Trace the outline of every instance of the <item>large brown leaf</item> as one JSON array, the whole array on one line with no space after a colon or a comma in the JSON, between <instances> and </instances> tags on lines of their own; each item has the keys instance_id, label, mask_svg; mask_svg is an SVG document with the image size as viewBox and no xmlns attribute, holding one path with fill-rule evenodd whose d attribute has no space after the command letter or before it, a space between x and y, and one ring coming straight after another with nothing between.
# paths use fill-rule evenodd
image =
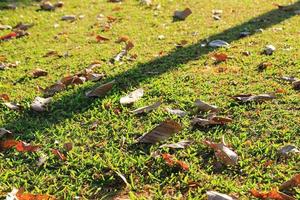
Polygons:
<instances>
[{"instance_id":1,"label":"large brown leaf","mask_svg":"<svg viewBox=\"0 0 300 200\"><path fill-rule=\"evenodd\" d=\"M254 95L248 94L237 95L233 96L234 99L241 102L252 102L250 101L260 102L274 99L276 98L275 93L267 93L265 94Z\"/></svg>"},{"instance_id":2,"label":"large brown leaf","mask_svg":"<svg viewBox=\"0 0 300 200\"><path fill-rule=\"evenodd\" d=\"M151 105L142 107L132 111L130 112L137 115L138 114L140 114L147 113L157 108L161 105L161 102L159 101Z\"/></svg>"},{"instance_id":3,"label":"large brown leaf","mask_svg":"<svg viewBox=\"0 0 300 200\"><path fill-rule=\"evenodd\" d=\"M178 132L182 129L180 124L172 120L167 120L163 122L159 124L159 125L149 132L140 137L138 140L139 143L147 143L154 144L161 141L165 140L171 136L172 135Z\"/></svg>"},{"instance_id":4,"label":"large brown leaf","mask_svg":"<svg viewBox=\"0 0 300 200\"><path fill-rule=\"evenodd\" d=\"M294 176L289 180L285 182L281 185L280 185L279 189L282 190L289 189L295 187L300 187L300 174L297 174Z\"/></svg>"},{"instance_id":5,"label":"large brown leaf","mask_svg":"<svg viewBox=\"0 0 300 200\"><path fill-rule=\"evenodd\" d=\"M109 82L98 87L94 89L87 92L86 91L86 96L89 97L101 97L103 96L112 89L114 84L115 84L115 80L114 80L110 82Z\"/></svg>"},{"instance_id":6,"label":"large brown leaf","mask_svg":"<svg viewBox=\"0 0 300 200\"><path fill-rule=\"evenodd\" d=\"M296 199L290 196L278 191L274 189L268 192L260 192L255 189L251 189L253 190L250 190L250 192L252 195L253 196L260 199L265 199L282 200L296 200Z\"/></svg>"},{"instance_id":7,"label":"large brown leaf","mask_svg":"<svg viewBox=\"0 0 300 200\"><path fill-rule=\"evenodd\" d=\"M219 111L218 107L217 107L213 105L211 105L205 102L200 100L201 99L197 99L195 102L195 104L200 111L207 112L209 111L213 112L217 112Z\"/></svg>"}]
</instances>

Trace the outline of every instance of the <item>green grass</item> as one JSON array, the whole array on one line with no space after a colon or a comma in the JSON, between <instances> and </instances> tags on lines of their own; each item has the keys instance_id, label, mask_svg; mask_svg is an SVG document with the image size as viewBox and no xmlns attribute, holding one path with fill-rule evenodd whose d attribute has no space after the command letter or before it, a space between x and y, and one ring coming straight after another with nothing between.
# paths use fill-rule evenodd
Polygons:
<instances>
[{"instance_id":1,"label":"green grass","mask_svg":"<svg viewBox=\"0 0 300 200\"><path fill-rule=\"evenodd\" d=\"M18 10L0 10L0 23L14 26L19 22L36 24L29 30L30 36L0 43L0 54L6 57L10 62L18 61L22 62L17 68L0 71L0 93L8 93L11 99L25 106L25 110L20 112L12 111L0 104L0 126L13 131L16 139L43 146L42 152L33 153L20 153L13 149L0 153L0 193L3 197L14 188L24 187L27 192L51 194L60 199L71 199L78 196L84 199L109 199L116 195L128 195L133 199L149 198L158 199L203 199L207 190L214 190L244 199L250 199L249 190L253 188L268 190L281 184L300 171L300 155L284 160L278 158L277 150L286 144L292 144L300 147L300 130L299 93L288 84L278 81L278 77L284 75L300 77L299 33L300 17L291 12L279 11L272 5L272 1L236 0L204 0L200 1L194 0L158 0L154 2L161 5L161 9L150 8L140 5L136 0L127 0L121 4L110 3L105 0L94 1L65 0L65 6L53 12L36 11L38 7L36 2L19 2ZM116 78L117 84L104 98L87 99L83 93L96 85L88 82L62 92L54 96L48 112L37 114L28 108L34 97L42 95L35 89L37 85L44 87L51 85L68 73L75 73L85 68L96 59L102 63L97 72L104 72L107 76L101 84ZM184 129L166 142L175 142L185 139L194 139L194 144L185 150L168 151L190 165L190 170L186 172L167 166L161 158L152 158L150 154L158 149L159 144L151 146L135 145L135 139L151 129L167 118L171 118L181 123ZM204 130L191 129L191 119L198 114L194 111L193 102L198 98L222 108L221 114L231 116L234 122L224 127L218 126ZM214 164L216 160L213 152L201 143L206 137L214 141L220 141L223 134L226 140L239 155L239 163L237 167L224 167L216 169ZM277 99L260 104L237 104L229 96L244 93L256 94L274 91L282 87L287 93L279 94ZM129 54L138 54L137 60L113 64L108 61L124 47L114 42L120 35L128 35L135 45ZM131 107L124 107L119 104L120 97L142 86L145 91L145 96ZM132 116L129 111L139 107L151 104L161 98L164 103L160 108L143 116ZM51 154L50 149L55 148L62 150L64 142L72 142L75 148L67 154L67 162L61 162ZM97 18L98 14L115 16L117 20L109 32L101 32ZM206 39L223 39L230 42L231 48L225 49L215 49L199 46ZM194 13L184 21L171 22L174 10L190 7ZM215 65L209 55L213 52L224 52L233 57L225 62ZM177 118L165 112L164 107L177 108L188 111L189 115L183 118ZM35 79L29 77L29 72L37 67L49 71L49 76ZM65 14L86 15L83 19L71 23L59 20ZM43 57L52 48L60 53L69 52L70 56L65 58ZM266 44L273 44L278 50L271 56L262 55L261 52ZM246 38L239 39L239 33L246 28L252 32L262 27L264 32L254 34ZM214 21L211 16L212 9L223 9L221 21ZM42 153L50 156L44 166L37 168L36 163ZM257 71L257 65L264 61L272 62L273 65L262 72ZM91 33L100 34L107 37L111 40L101 44L95 42L95 37ZM121 172L132 186L126 187L115 171ZM87 127L96 120L100 121L99 125L94 132ZM185 39L189 43L182 48L176 49L175 44ZM195 188L189 188L187 183L195 181L200 185ZM241 55L243 51L251 51L251 56ZM300 190L296 189L295 198L300 199ZM163 57L155 57L160 51L165 52ZM277 3L288 4L289 0L281 0ZM165 40L159 40L158 35L165 35ZM300 5L294 1L294 7L300 9ZM269 167L265 166L267 161L273 161ZM116 109L122 110L120 114L114 113ZM0 31L1 36L10 31ZM113 11L117 7L121 7L120 11ZM59 28L54 28L55 23L59 24ZM280 32L275 28L284 28ZM20 83L12 84L19 79ZM168 152L167 148L161 152Z\"/></svg>"}]
</instances>

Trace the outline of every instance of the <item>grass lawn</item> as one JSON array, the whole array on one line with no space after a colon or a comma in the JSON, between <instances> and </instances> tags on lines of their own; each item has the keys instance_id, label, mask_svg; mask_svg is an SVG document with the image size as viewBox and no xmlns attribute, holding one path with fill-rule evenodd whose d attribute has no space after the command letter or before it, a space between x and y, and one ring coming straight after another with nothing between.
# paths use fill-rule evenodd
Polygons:
<instances>
[{"instance_id":1,"label":"grass lawn","mask_svg":"<svg viewBox=\"0 0 300 200\"><path fill-rule=\"evenodd\" d=\"M35 24L28 31L30 35L0 43L0 55L6 58L8 62L21 61L18 67L0 71L0 93L8 94L11 100L24 106L23 111L13 111L0 103L0 126L12 131L15 139L43 147L39 152L18 152L14 148L0 152L0 197L4 197L14 188L24 187L26 192L37 194L50 194L59 199L108 199L112 198L149 199L206 199L206 191L213 190L243 199L251 199L250 188L267 191L278 186L300 172L300 154L282 160L277 153L280 148L288 144L300 147L300 104L299 91L293 89L291 85L280 80L280 76L294 76L300 78L300 50L299 46L300 16L291 11L280 10L269 0L155 0L152 7L142 5L136 0L127 0L120 4L99 0L64 0L65 5L53 11L38 11L38 1L17 1L18 8L14 10L0 9L0 24L15 25L19 22ZM102 64L95 71L105 73L106 77L97 83L89 81L67 89L54 95L48 111L39 114L29 109L34 98L41 95L36 86L47 87L68 74L73 74L87 68L93 61ZM194 117L204 115L197 112L194 105L197 98L221 108L220 115L232 118L232 122L225 126L215 126L202 129L192 128L191 122ZM181 124L183 129L165 141L154 145L135 144L137 138L167 119L172 119ZM220 164L213 151L202 142L206 139L220 143L223 134L230 147L239 155L238 165L230 167ZM276 99L260 103L238 104L231 96L241 94L260 94L280 90L284 92L276 94ZM125 46L114 42L122 35L127 35L135 45L128 55L137 55L136 59L125 58L120 62L109 62ZM163 153L170 153L189 165L189 171L184 171L177 167L169 167L161 157L154 158L151 154L158 150ZM113 89L104 97L92 99L85 96L87 90L116 79ZM121 97L140 87L144 89L144 96L131 106L122 106L119 101ZM159 145L188 139L195 141L192 145L183 150L159 149ZM154 103L160 99L164 102L158 109L141 116L130 114L131 110ZM211 40L222 39L230 43L230 48L213 48L201 45L207 40ZM172 15L175 10L184 10L187 6L194 12L183 21L173 21ZM231 58L216 65L210 56L214 53L225 53ZM48 72L46 77L30 78L30 71L40 67ZM181 109L189 114L181 118L166 112L166 108ZM300 2L293 0L278 0L277 3L285 5L292 2L294 10L300 10ZM109 31L102 30L108 15L116 18ZM273 44L277 50L271 55L265 55L261 53L267 44ZM61 21L61 16L70 15L85 15L73 22ZM50 152L54 147L66 155L66 161L62 161ZM223 9L221 20L213 20L212 9ZM50 49L69 56L60 57L55 56L43 57ZM42 166L37 167L37 161L41 155L47 155L48 159ZM261 72L256 67L262 62L273 63ZM66 153L62 145L67 142L73 143L73 149ZM103 35L111 40L100 43L96 41L96 35ZM239 33L246 30L254 34L240 39ZM300 188L290 192L296 199L300 199ZM99 124L93 131L89 127L97 119ZM175 46L183 40L188 41L182 48ZM128 182L127 186L117 173L123 174ZM11 30L1 30L0 36L7 34ZM0 1L0 7L6 5L8 1ZM251 52L249 56L243 55L244 50Z\"/></svg>"}]
</instances>

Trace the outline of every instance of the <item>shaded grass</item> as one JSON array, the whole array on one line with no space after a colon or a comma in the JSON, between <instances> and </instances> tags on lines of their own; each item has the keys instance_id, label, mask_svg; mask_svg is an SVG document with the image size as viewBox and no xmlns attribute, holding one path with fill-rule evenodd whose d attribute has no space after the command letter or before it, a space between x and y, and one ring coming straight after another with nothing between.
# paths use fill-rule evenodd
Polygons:
<instances>
[{"instance_id":1,"label":"shaded grass","mask_svg":"<svg viewBox=\"0 0 300 200\"><path fill-rule=\"evenodd\" d=\"M162 2L162 9L157 11L139 6L136 2L132 1L119 5L111 4L104 1L84 4L72 0L64 8L55 12L35 12L36 7L29 7L18 11L23 17L24 22L32 22L37 25L30 30L32 34L27 38L2 43L1 53L11 60L21 60L22 65L16 69L3 72L1 92L9 93L12 98L27 105L37 95L34 88L37 84L46 86L54 82L67 72L74 73L87 66L91 61L101 59L104 66L99 70L106 72L108 77L104 82L115 79L119 82L106 98L92 100L84 98L84 92L93 85L88 83L55 96L50 112L39 115L27 110L22 113L13 113L2 106L1 125L17 132L19 139L53 148L57 146L61 149L64 142L71 141L77 146L68 156L67 164L62 164L52 157L42 169L32 168L39 155L20 155L14 151L3 152L3 160L8 161L1 164L1 175L4 181L0 189L7 193L12 187L24 186L28 191L51 193L66 198L77 195L87 198L100 198L105 193L111 193L121 181L112 171L119 170L130 180L135 194L149 186L156 199L169 193L173 196L185 195L188 181L194 180L200 183L200 187L192 190L186 195L199 198L208 190L213 189L247 198L249 189L262 182L262 188L269 188L294 174L299 168L299 158L292 159L287 162L277 162L269 168L264 167L264 161L277 159L276 150L285 143L299 144L299 112L295 112L299 103L298 94L289 87L276 81L276 77L284 74L297 75L299 68L298 59L298 49L287 51L279 50L273 57L260 55L263 46L270 42L281 50L287 45L294 47L297 41L295 28L299 21L298 17L292 18L293 13L274 10L269 1L255 5L250 1L243 2L231 1L226 6L217 0L209 4L192 2L180 2L181 7L189 6L200 12L196 12L184 22L171 23L171 15L177 4ZM231 115L236 122L224 128L219 127L204 131L189 129L190 121L189 117L180 120L186 127L183 132L170 140L175 141L192 137L197 143L187 150L175 152L177 156L190 164L191 169L189 173L167 168L161 159L152 159L148 152L154 151L157 146L152 147L146 151L142 148L129 148L136 137L149 130L161 121L170 116L161 109L140 118L130 116L128 112L131 108L120 107L118 102L121 95L139 86L143 87L147 91L145 97L134 105L134 108L148 104L163 96L164 104L187 110L191 109L193 100L200 98L224 108L223 113ZM223 133L242 158L237 169L223 169L219 172L214 171L213 154L200 143L205 138L219 139ZM286 93L273 102L264 104L236 105L228 96L240 93L258 93L275 90L280 87L286 87ZM107 61L122 48L112 41L122 34L128 34L134 41L136 46L133 52L140 54L135 62L126 62L120 65L110 66ZM234 59L216 66L208 62L207 54L214 49L199 47L203 38L216 39L224 39L232 44L232 48L219 50L235 56ZM92 32L100 33L94 18L99 13L116 16L120 18L111 31L103 34L113 39L106 44L96 44L93 37L88 36ZM12 85L14 81L36 67L43 67L51 73L47 78L27 79L20 84ZM84 19L70 24L58 21L61 15L74 13L87 15ZM236 41L239 33L246 28L251 31L260 28L269 28L262 34ZM71 52L71 57L59 59L41 57L51 48L62 52L67 51ZM275 66L260 74L255 70L257 63L270 59ZM210 20L211 10L216 7L223 9L225 14L220 22ZM14 24L21 19L8 10L2 22ZM186 38L192 44L180 49L174 49L174 43ZM101 123L95 132L89 131L86 125L98 119ZM274 34L271 25L284 26L284 31ZM253 54L248 57L241 56L240 51L250 50ZM163 49L167 55L160 58L152 57ZM159 34L164 34L167 38L162 41L156 40ZM94 146L104 140L107 144L100 148ZM122 109L121 116L114 113L115 108ZM52 37L60 32L67 32L56 39ZM117 5L123 8L117 12L111 10ZM58 29L51 28L55 22L61 24ZM124 136L126 144L121 148L121 141ZM233 10L243 11L243 16Z\"/></svg>"}]
</instances>

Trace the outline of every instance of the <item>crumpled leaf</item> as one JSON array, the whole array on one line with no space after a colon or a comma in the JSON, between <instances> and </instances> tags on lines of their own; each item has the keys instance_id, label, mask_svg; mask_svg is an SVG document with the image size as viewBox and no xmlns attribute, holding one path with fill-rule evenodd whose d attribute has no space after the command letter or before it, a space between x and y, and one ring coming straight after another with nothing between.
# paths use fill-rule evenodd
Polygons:
<instances>
[{"instance_id":1,"label":"crumpled leaf","mask_svg":"<svg viewBox=\"0 0 300 200\"><path fill-rule=\"evenodd\" d=\"M168 147L166 148L179 149L183 149L191 145L193 141L189 140L182 140L176 143L168 144L164 144L159 147L159 148Z\"/></svg>"},{"instance_id":2,"label":"crumpled leaf","mask_svg":"<svg viewBox=\"0 0 300 200\"><path fill-rule=\"evenodd\" d=\"M65 155L58 150L57 149L53 149L50 151L60 159L60 160L65 161L67 159Z\"/></svg>"},{"instance_id":3,"label":"crumpled leaf","mask_svg":"<svg viewBox=\"0 0 300 200\"><path fill-rule=\"evenodd\" d=\"M125 48L118 53L111 61L112 62L116 62L117 60L117 62L121 60L124 56L126 56L129 51L134 47L134 45L131 41L127 41Z\"/></svg>"},{"instance_id":4,"label":"crumpled leaf","mask_svg":"<svg viewBox=\"0 0 300 200\"><path fill-rule=\"evenodd\" d=\"M229 165L237 165L238 157L238 155L232 150L228 148L224 140L224 136L221 143L215 143L208 140L205 140L204 143L205 144L213 149L215 152L216 157L220 159L224 164Z\"/></svg>"},{"instance_id":5,"label":"crumpled leaf","mask_svg":"<svg viewBox=\"0 0 300 200\"><path fill-rule=\"evenodd\" d=\"M219 110L219 108L213 105L211 105L205 102L200 100L201 99L197 99L195 102L195 104L200 111L207 112L209 111L214 112L218 112Z\"/></svg>"},{"instance_id":6,"label":"crumpled leaf","mask_svg":"<svg viewBox=\"0 0 300 200\"><path fill-rule=\"evenodd\" d=\"M70 142L68 142L63 145L66 150L67 151L71 151L73 148L73 144Z\"/></svg>"},{"instance_id":7,"label":"crumpled leaf","mask_svg":"<svg viewBox=\"0 0 300 200\"><path fill-rule=\"evenodd\" d=\"M224 47L229 47L229 45L226 41L220 40L214 40L208 43L210 44L207 44L211 47L217 47L215 48Z\"/></svg>"},{"instance_id":8,"label":"crumpled leaf","mask_svg":"<svg viewBox=\"0 0 300 200\"><path fill-rule=\"evenodd\" d=\"M300 155L300 150L295 146L291 145L287 145L283 147L277 152L281 155L284 156L290 156L288 155L295 153L299 153Z\"/></svg>"},{"instance_id":9,"label":"crumpled leaf","mask_svg":"<svg viewBox=\"0 0 300 200\"><path fill-rule=\"evenodd\" d=\"M21 22L19 23L15 26L13 28L14 31L26 31L30 28L34 26L34 24L26 24Z\"/></svg>"},{"instance_id":10,"label":"crumpled leaf","mask_svg":"<svg viewBox=\"0 0 300 200\"><path fill-rule=\"evenodd\" d=\"M36 97L32 103L31 105L31 109L38 112L42 112L47 110L47 106L52 100L52 98L50 97L48 98Z\"/></svg>"},{"instance_id":11,"label":"crumpled leaf","mask_svg":"<svg viewBox=\"0 0 300 200\"><path fill-rule=\"evenodd\" d=\"M8 136L10 137L14 134L12 132L4 128L0 128L0 138Z\"/></svg>"},{"instance_id":12,"label":"crumpled leaf","mask_svg":"<svg viewBox=\"0 0 300 200\"><path fill-rule=\"evenodd\" d=\"M290 196L278 191L274 189L268 192L260 192L255 189L251 189L253 190L250 190L250 192L252 195L253 196L260 199L265 199L282 200L296 200L296 199Z\"/></svg>"},{"instance_id":13,"label":"crumpled leaf","mask_svg":"<svg viewBox=\"0 0 300 200\"><path fill-rule=\"evenodd\" d=\"M132 92L131 92L127 95L123 97L121 97L120 102L122 105L131 104L139 100L144 94L144 90L142 88L138 88L140 89L137 89Z\"/></svg>"},{"instance_id":14,"label":"crumpled leaf","mask_svg":"<svg viewBox=\"0 0 300 200\"><path fill-rule=\"evenodd\" d=\"M115 80L114 80L110 82L109 82L98 87L94 89L87 92L86 91L86 96L89 97L101 97L103 96L112 89L114 84L115 84Z\"/></svg>"},{"instance_id":15,"label":"crumpled leaf","mask_svg":"<svg viewBox=\"0 0 300 200\"><path fill-rule=\"evenodd\" d=\"M261 62L258 66L258 68L257 66L258 71L262 71L266 69L271 66L272 66L272 63L270 62Z\"/></svg>"},{"instance_id":16,"label":"crumpled leaf","mask_svg":"<svg viewBox=\"0 0 300 200\"><path fill-rule=\"evenodd\" d=\"M121 36L120 36L116 42L117 43L125 42L129 41L129 36L125 35Z\"/></svg>"},{"instance_id":17,"label":"crumpled leaf","mask_svg":"<svg viewBox=\"0 0 300 200\"><path fill-rule=\"evenodd\" d=\"M0 37L0 41L3 40L1 41L8 40L9 40L17 37L17 33L15 32L11 32L11 33L1 36Z\"/></svg>"},{"instance_id":18,"label":"crumpled leaf","mask_svg":"<svg viewBox=\"0 0 300 200\"><path fill-rule=\"evenodd\" d=\"M280 185L279 189L282 190L290 189L291 188L296 187L300 187L300 174L297 174L294 176L289 180Z\"/></svg>"},{"instance_id":19,"label":"crumpled leaf","mask_svg":"<svg viewBox=\"0 0 300 200\"><path fill-rule=\"evenodd\" d=\"M220 193L215 191L207 191L206 193L208 197L208 200L234 200L234 198L232 198L232 197L225 194Z\"/></svg>"},{"instance_id":20,"label":"crumpled leaf","mask_svg":"<svg viewBox=\"0 0 300 200\"><path fill-rule=\"evenodd\" d=\"M97 35L96 38L97 42L109 41L109 38L99 35Z\"/></svg>"},{"instance_id":21,"label":"crumpled leaf","mask_svg":"<svg viewBox=\"0 0 300 200\"><path fill-rule=\"evenodd\" d=\"M52 96L56 93L64 90L65 88L66 90L66 86L62 83L57 83L55 84L54 84L44 89L38 86L39 91L41 91L44 95L48 96Z\"/></svg>"},{"instance_id":22,"label":"crumpled leaf","mask_svg":"<svg viewBox=\"0 0 300 200\"><path fill-rule=\"evenodd\" d=\"M55 6L50 2L48 1L44 1L40 4L40 8L43 10L50 11L55 10Z\"/></svg>"},{"instance_id":23,"label":"crumpled leaf","mask_svg":"<svg viewBox=\"0 0 300 200\"><path fill-rule=\"evenodd\" d=\"M172 120L165 120L165 121L161 123L156 127L149 132L138 138L138 142L141 143L147 143L154 144L161 141L165 140L174 134L178 132L182 129L180 124Z\"/></svg>"},{"instance_id":24,"label":"crumpled leaf","mask_svg":"<svg viewBox=\"0 0 300 200\"><path fill-rule=\"evenodd\" d=\"M34 70L31 72L31 75L35 78L42 76L47 76L48 74L48 72L42 69L38 68Z\"/></svg>"},{"instance_id":25,"label":"crumpled leaf","mask_svg":"<svg viewBox=\"0 0 300 200\"><path fill-rule=\"evenodd\" d=\"M296 80L298 81L294 81L292 84L294 89L296 90L300 90L300 80Z\"/></svg>"},{"instance_id":26,"label":"crumpled leaf","mask_svg":"<svg viewBox=\"0 0 300 200\"><path fill-rule=\"evenodd\" d=\"M57 82L60 83L61 83L65 85L66 87L70 85L78 85L83 84L86 80L86 78L82 76L73 75L69 75L69 76L64 77Z\"/></svg>"},{"instance_id":27,"label":"crumpled leaf","mask_svg":"<svg viewBox=\"0 0 300 200\"><path fill-rule=\"evenodd\" d=\"M9 108L9 109L13 110L18 111L23 109L23 105L22 107L20 104L12 102L4 102L3 104Z\"/></svg>"},{"instance_id":28,"label":"crumpled leaf","mask_svg":"<svg viewBox=\"0 0 300 200\"><path fill-rule=\"evenodd\" d=\"M231 120L233 119L226 117L219 116L211 115L207 118L209 119L195 118L192 120L192 124L195 125L202 127L213 125L224 125L229 123L233 121Z\"/></svg>"},{"instance_id":29,"label":"crumpled leaf","mask_svg":"<svg viewBox=\"0 0 300 200\"><path fill-rule=\"evenodd\" d=\"M74 15L64 15L66 16L62 16L61 19L61 20L66 21L74 21L78 18Z\"/></svg>"},{"instance_id":30,"label":"crumpled leaf","mask_svg":"<svg viewBox=\"0 0 300 200\"><path fill-rule=\"evenodd\" d=\"M7 101L11 100L10 99L8 95L6 94L0 94L0 100Z\"/></svg>"},{"instance_id":31,"label":"crumpled leaf","mask_svg":"<svg viewBox=\"0 0 300 200\"><path fill-rule=\"evenodd\" d=\"M186 8L185 10L181 11L176 10L174 13L173 17L180 20L185 20L188 16L192 14L192 12L190 8Z\"/></svg>"},{"instance_id":32,"label":"crumpled leaf","mask_svg":"<svg viewBox=\"0 0 300 200\"><path fill-rule=\"evenodd\" d=\"M186 112L179 109L174 109L166 108L166 110L168 113L176 115L180 117L184 117L187 113Z\"/></svg>"},{"instance_id":33,"label":"crumpled leaf","mask_svg":"<svg viewBox=\"0 0 300 200\"><path fill-rule=\"evenodd\" d=\"M21 62L17 61L13 63L8 63L0 62L0 70L5 70L11 68L16 68L20 63Z\"/></svg>"},{"instance_id":34,"label":"crumpled leaf","mask_svg":"<svg viewBox=\"0 0 300 200\"><path fill-rule=\"evenodd\" d=\"M281 77L282 80L287 81L291 83L295 81L296 81L300 80L294 77L282 76L284 77Z\"/></svg>"},{"instance_id":35,"label":"crumpled leaf","mask_svg":"<svg viewBox=\"0 0 300 200\"><path fill-rule=\"evenodd\" d=\"M24 193L24 189L19 189L13 188L12 192L8 193L6 197L6 200L55 200L56 198L52 196L49 195L37 194Z\"/></svg>"},{"instance_id":36,"label":"crumpled leaf","mask_svg":"<svg viewBox=\"0 0 300 200\"><path fill-rule=\"evenodd\" d=\"M212 53L212 58L217 62L223 62L227 60L229 58L227 54L223 53L214 53L213 55Z\"/></svg>"},{"instance_id":37,"label":"crumpled leaf","mask_svg":"<svg viewBox=\"0 0 300 200\"><path fill-rule=\"evenodd\" d=\"M17 145L16 146L16 150L20 152L35 152L39 150L40 148L40 146L36 146L28 144L22 141L19 141Z\"/></svg>"},{"instance_id":38,"label":"crumpled leaf","mask_svg":"<svg viewBox=\"0 0 300 200\"><path fill-rule=\"evenodd\" d=\"M37 162L37 166L40 167L41 166L47 161L48 157L47 155L43 154L41 154Z\"/></svg>"},{"instance_id":39,"label":"crumpled leaf","mask_svg":"<svg viewBox=\"0 0 300 200\"><path fill-rule=\"evenodd\" d=\"M250 102L252 101L259 102L275 99L276 97L275 93L265 93L267 94L263 94L255 95L247 94L237 95L233 96L233 100L234 99L241 102Z\"/></svg>"},{"instance_id":40,"label":"crumpled leaf","mask_svg":"<svg viewBox=\"0 0 300 200\"><path fill-rule=\"evenodd\" d=\"M267 55L272 55L273 53L276 49L273 45L266 45L264 50L263 53Z\"/></svg>"},{"instance_id":41,"label":"crumpled leaf","mask_svg":"<svg viewBox=\"0 0 300 200\"><path fill-rule=\"evenodd\" d=\"M18 143L18 141L11 139L7 139L9 140L0 141L0 151L3 151L11 148L16 146Z\"/></svg>"},{"instance_id":42,"label":"crumpled leaf","mask_svg":"<svg viewBox=\"0 0 300 200\"><path fill-rule=\"evenodd\" d=\"M159 101L151 105L142 107L132 111L129 111L134 114L138 114L147 113L157 108L161 105L161 102Z\"/></svg>"},{"instance_id":43,"label":"crumpled leaf","mask_svg":"<svg viewBox=\"0 0 300 200\"><path fill-rule=\"evenodd\" d=\"M172 166L171 167L177 164L178 165L185 171L188 171L189 170L189 166L185 163L186 162L180 161L174 158L175 157L169 154L163 153L165 154L161 154L162 157L168 166Z\"/></svg>"}]
</instances>

